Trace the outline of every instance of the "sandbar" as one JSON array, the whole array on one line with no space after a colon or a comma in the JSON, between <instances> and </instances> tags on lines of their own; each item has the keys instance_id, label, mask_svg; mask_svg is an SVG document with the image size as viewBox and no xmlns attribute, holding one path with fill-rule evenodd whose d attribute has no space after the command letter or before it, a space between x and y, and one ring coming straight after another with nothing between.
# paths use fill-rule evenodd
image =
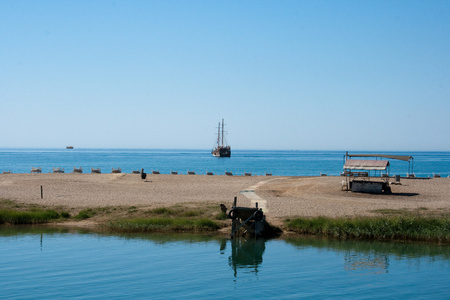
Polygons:
<instances>
[{"instance_id":1,"label":"sandbar","mask_svg":"<svg viewBox=\"0 0 450 300\"><path fill-rule=\"evenodd\" d=\"M379 210L387 209L396 210L424 210L439 213L448 213L450 209L450 178L401 179L401 185L392 185L392 194L377 194L355 193L342 190L341 185L343 177L335 176L305 177L198 175L148 174L144 181L139 174L80 174L72 173L58 174L49 173L45 174L0 174L0 198L14 201L20 203L41 205L47 207L67 207L75 211L86 208L101 207L127 207L132 206L148 208L165 207L176 205L218 205L224 203L229 209L237 196L238 206L254 206L257 201L268 219L276 223L286 218L298 216L309 217L322 216L333 217L377 215ZM41 185L43 190L43 196L41 200Z\"/></svg>"}]
</instances>

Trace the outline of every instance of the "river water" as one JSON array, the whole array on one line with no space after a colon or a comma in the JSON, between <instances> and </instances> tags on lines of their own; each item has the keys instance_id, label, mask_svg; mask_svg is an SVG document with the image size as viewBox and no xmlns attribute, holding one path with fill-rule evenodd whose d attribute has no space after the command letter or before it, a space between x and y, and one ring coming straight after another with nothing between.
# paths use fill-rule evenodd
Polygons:
<instances>
[{"instance_id":1,"label":"river water","mask_svg":"<svg viewBox=\"0 0 450 300\"><path fill-rule=\"evenodd\" d=\"M137 235L111 235L61 229L21 227L0 227L0 290L2 299L61 299L66 298L91 299L122 299L126 298L147 299L228 299L232 297L244 298L285 299L312 298L316 299L339 298L371 299L376 298L403 299L448 299L448 284L450 280L450 247L438 245L357 241L343 241L302 237L268 240L230 240L226 238L195 235Z\"/></svg>"}]
</instances>

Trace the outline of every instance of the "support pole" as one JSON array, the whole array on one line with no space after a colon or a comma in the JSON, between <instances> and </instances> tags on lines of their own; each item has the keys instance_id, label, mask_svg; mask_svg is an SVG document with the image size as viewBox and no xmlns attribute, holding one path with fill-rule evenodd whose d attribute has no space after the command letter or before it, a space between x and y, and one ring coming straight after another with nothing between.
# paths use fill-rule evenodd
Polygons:
<instances>
[{"instance_id":1,"label":"support pole","mask_svg":"<svg viewBox=\"0 0 450 300\"><path fill-rule=\"evenodd\" d=\"M41 199L43 199L43 187L41 184L40 188L41 194Z\"/></svg>"},{"instance_id":2,"label":"support pole","mask_svg":"<svg viewBox=\"0 0 450 300\"><path fill-rule=\"evenodd\" d=\"M224 143L224 119L222 119L222 138L221 136L222 140L221 142L223 147Z\"/></svg>"},{"instance_id":3,"label":"support pole","mask_svg":"<svg viewBox=\"0 0 450 300\"><path fill-rule=\"evenodd\" d=\"M231 239L232 237L233 239L234 235L237 225L237 219L238 218L232 220ZM234 209L236 207L237 203L237 198L235 195L232 209Z\"/></svg>"}]
</instances>

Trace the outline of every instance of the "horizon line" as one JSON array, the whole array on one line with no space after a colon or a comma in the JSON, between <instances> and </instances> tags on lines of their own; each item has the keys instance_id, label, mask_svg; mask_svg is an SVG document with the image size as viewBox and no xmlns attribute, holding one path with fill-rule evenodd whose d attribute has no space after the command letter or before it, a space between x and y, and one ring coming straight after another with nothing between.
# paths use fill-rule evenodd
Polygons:
<instances>
[{"instance_id":1,"label":"horizon line","mask_svg":"<svg viewBox=\"0 0 450 300\"><path fill-rule=\"evenodd\" d=\"M145 148L133 147L129 148L111 147L75 147L72 149L68 149L65 147L1 147L0 145L0 150L12 150L16 149L31 150L66 150L70 151L77 150L161 150L202 151L210 151L209 149L203 148ZM450 152L450 150L379 150L381 149L376 150L352 149L354 150L345 149L347 150L339 149L262 149L242 148L232 149L235 151L289 151L293 152L297 151L314 152L320 151L325 152L354 152L352 153L359 152Z\"/></svg>"}]
</instances>

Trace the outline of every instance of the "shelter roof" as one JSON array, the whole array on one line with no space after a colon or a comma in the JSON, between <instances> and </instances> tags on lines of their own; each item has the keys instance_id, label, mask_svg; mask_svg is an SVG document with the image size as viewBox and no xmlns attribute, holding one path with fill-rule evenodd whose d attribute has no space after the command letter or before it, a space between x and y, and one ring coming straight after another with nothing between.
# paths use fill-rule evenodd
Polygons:
<instances>
[{"instance_id":1,"label":"shelter roof","mask_svg":"<svg viewBox=\"0 0 450 300\"><path fill-rule=\"evenodd\" d=\"M347 154L348 157L374 157L387 158L401 160L405 161L409 161L414 158L412 156L404 155L395 155L377 154Z\"/></svg>"},{"instance_id":2,"label":"shelter roof","mask_svg":"<svg viewBox=\"0 0 450 300\"><path fill-rule=\"evenodd\" d=\"M363 170L386 170L389 165L389 161L385 160L358 160L353 159L349 160L346 160L344 167L344 169Z\"/></svg>"}]
</instances>

